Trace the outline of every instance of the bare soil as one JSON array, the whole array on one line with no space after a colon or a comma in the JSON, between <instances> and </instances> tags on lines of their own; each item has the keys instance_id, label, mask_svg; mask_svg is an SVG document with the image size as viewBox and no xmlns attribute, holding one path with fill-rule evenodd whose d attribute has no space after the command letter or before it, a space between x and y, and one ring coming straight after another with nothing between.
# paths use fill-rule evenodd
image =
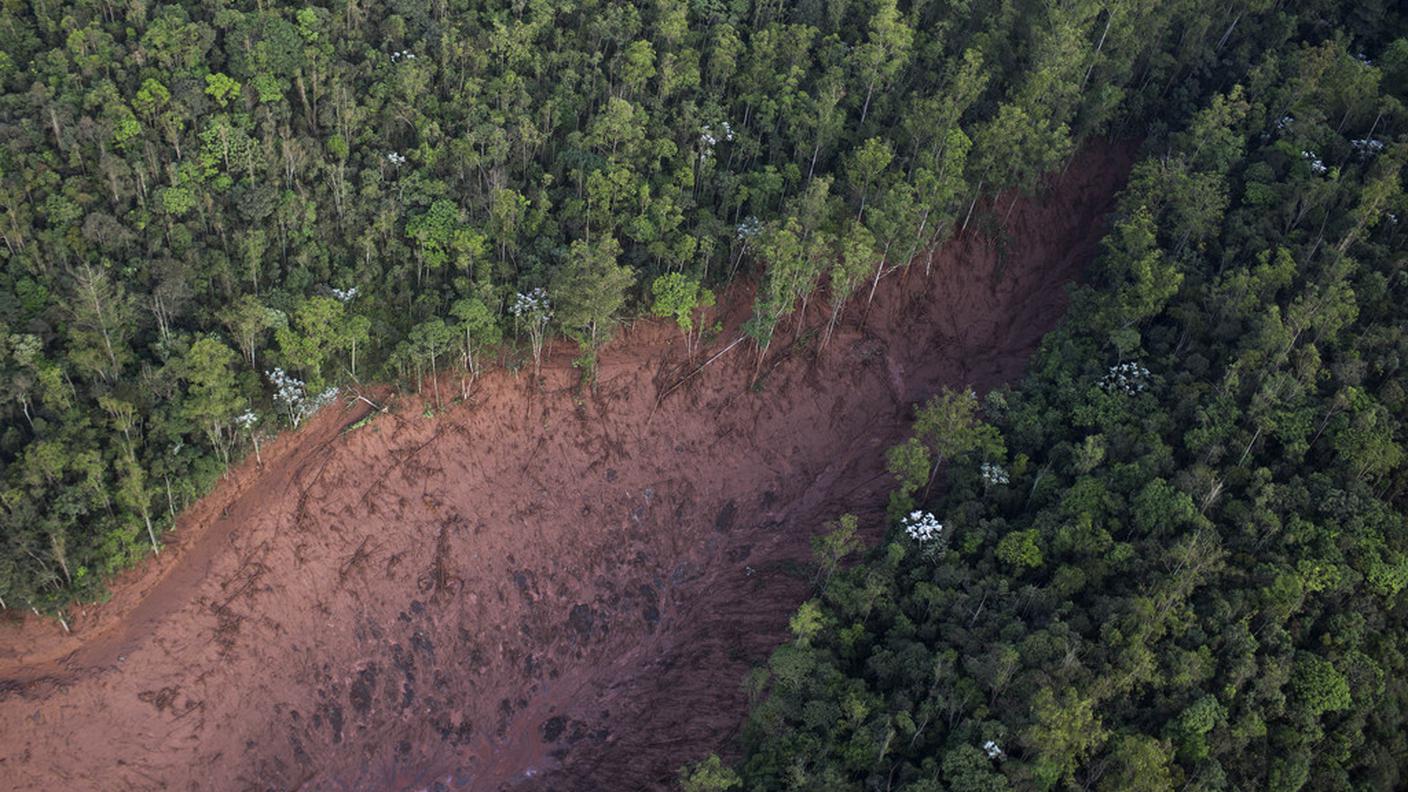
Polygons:
<instances>
[{"instance_id":1,"label":"bare soil","mask_svg":"<svg viewBox=\"0 0 1408 792\"><path fill-rule=\"evenodd\" d=\"M623 331L603 354L597 387L582 393L566 347L550 354L538 383L526 372L495 372L479 379L470 399L428 418L424 400L406 396L360 429L367 406L331 407L266 450L262 469L249 458L183 518L165 553L116 581L110 602L73 611L71 635L50 621L29 618L0 625L0 786L16 790L650 789L667 787L681 763L728 747L748 707L741 680L787 635L787 618L809 593L809 540L841 512L877 515L890 485L882 452L904 435L914 404L946 385L985 389L1013 380L1067 305L1065 288L1092 256L1133 154L1129 146L1101 146L1085 153L1041 196L978 215L1008 218L1002 231L970 229L923 261L883 281L869 311L861 296L826 349L818 345L825 308L814 306L800 333L789 323L752 387L754 349L743 342L676 388L689 367L674 327L645 321ZM721 300L722 330L698 356L704 361L736 339L752 295L741 285Z\"/></svg>"}]
</instances>

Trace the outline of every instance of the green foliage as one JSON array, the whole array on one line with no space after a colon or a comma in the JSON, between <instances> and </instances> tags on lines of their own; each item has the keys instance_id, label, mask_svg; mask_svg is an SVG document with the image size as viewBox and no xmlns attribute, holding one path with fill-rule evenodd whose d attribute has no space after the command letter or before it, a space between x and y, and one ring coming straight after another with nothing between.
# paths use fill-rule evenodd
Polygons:
<instances>
[{"instance_id":1,"label":"green foliage","mask_svg":"<svg viewBox=\"0 0 1408 792\"><path fill-rule=\"evenodd\" d=\"M1182 276L1157 245L1156 226L1152 215L1142 207L1130 217L1119 220L1104 243L1106 253L1101 262L1108 278L1122 286L1105 307L1109 317L1103 320L1111 333L1134 327L1163 310L1169 300L1177 293ZM1115 339L1114 344L1121 354L1130 354L1136 351L1137 345Z\"/></svg>"},{"instance_id":2,"label":"green foliage","mask_svg":"<svg viewBox=\"0 0 1408 792\"><path fill-rule=\"evenodd\" d=\"M860 548L860 542L856 535L859 524L858 518L851 514L843 514L831 530L812 539L811 544L814 558L818 565L818 580L823 582L830 579L838 569L842 560Z\"/></svg>"},{"instance_id":3,"label":"green foliage","mask_svg":"<svg viewBox=\"0 0 1408 792\"><path fill-rule=\"evenodd\" d=\"M276 329L275 336L278 342L281 359L288 367L306 374L309 388L313 391L321 390L324 384L324 366L334 353L352 345L343 303L331 297L316 296L301 302L295 310L291 322Z\"/></svg>"},{"instance_id":4,"label":"green foliage","mask_svg":"<svg viewBox=\"0 0 1408 792\"><path fill-rule=\"evenodd\" d=\"M906 441L887 450L886 455L887 471L895 477L898 486L891 492L889 512L892 519L897 519L912 509L914 504L914 495L929 483L934 464L930 450L917 438L911 437Z\"/></svg>"},{"instance_id":5,"label":"green foliage","mask_svg":"<svg viewBox=\"0 0 1408 792\"><path fill-rule=\"evenodd\" d=\"M887 451L887 470L896 477L898 487L891 493L889 512L891 519L897 519L913 507L915 495L922 490L926 494L941 465L961 456L971 455L987 462L1000 462L1006 455L1004 442L996 429L978 418L979 405L976 395L971 389L962 391L946 389L930 399L916 413L912 437Z\"/></svg>"},{"instance_id":6,"label":"green foliage","mask_svg":"<svg viewBox=\"0 0 1408 792\"><path fill-rule=\"evenodd\" d=\"M629 268L618 263L621 250L619 243L612 237L603 237L593 244L580 240L573 243L567 261L554 280L552 293L558 296L557 321L586 348L594 349L603 336L609 335L611 323L624 306L627 298L627 291L634 281L635 273Z\"/></svg>"},{"instance_id":7,"label":"green foliage","mask_svg":"<svg viewBox=\"0 0 1408 792\"><path fill-rule=\"evenodd\" d=\"M1192 3L1113 4L772 3L526 4L490 0L446 9L369 1L350 6L173 3L114 9L64 0L0 7L0 518L13 529L0 538L0 598L44 608L99 592L103 575L134 559L255 435L239 425L269 426L286 405L266 373L284 367L310 397L343 382L376 378L430 385L442 403L440 374L478 375L506 334L530 336L538 360L546 326L580 341L589 363L620 316L671 289L640 293L668 274L690 273L661 310L694 326L711 290L737 271L761 281L750 330L764 348L780 333L808 334L806 302L826 283L834 322L872 272L876 279L948 234L981 200L1013 185L1030 189L1081 139L1115 129L1126 135L1189 117L1211 85L1228 92L1186 135L1210 141L1149 178L1168 178L1143 194L1156 230L1179 229L1147 264L1110 260L1138 313L1155 310L1170 270L1198 289L1220 271L1217 321L1265 344L1244 351L1237 383L1266 365L1305 372L1296 385L1258 380L1257 440L1315 460L1330 452L1369 489L1399 487L1402 411L1373 362L1397 355L1392 337L1349 356L1333 342L1357 322L1384 325L1402 287L1376 254L1401 208L1393 168L1377 164L1371 191L1355 192L1363 165L1343 134L1392 136L1397 111L1375 103L1381 89L1402 99L1403 46L1335 7L1215 9ZM1324 596L1364 578L1382 602L1403 591L1408 565L1396 540L1370 541L1386 516L1356 522L1354 541L1307 535L1302 589ZM1262 239L1270 228L1326 228L1324 245L1355 265L1308 288L1292 275L1308 247L1298 242L1229 251L1216 267L1185 259L1216 243L1222 206L1255 193L1261 215L1240 218L1236 234ZM1059 488L1065 459L1035 453L1028 422L953 449L941 438L921 437L908 498L923 496L941 462L959 471L1019 439L1046 479L1014 482L1038 499ZM1250 486L1216 467L1251 441L1245 427L1209 399L1195 427L1207 470L1187 477L1226 489ZM1131 551L1113 513L1062 519L1113 567ZM1235 146L1252 122L1269 131L1286 107L1297 121L1243 179ZM954 514L962 545L985 560L1011 514ZM1272 51L1301 27L1323 32L1249 77L1242 94L1226 89L1255 53ZM1132 477L1126 452L1144 439L1086 426L1107 436L1106 458L1089 472ZM1169 333L1158 313L1121 330L1116 349L1148 348ZM551 287L551 324L509 314L517 295ZM1252 497L1256 523L1272 533L1278 489ZM1364 67L1327 35L1342 19L1353 44L1380 64ZM1244 288L1230 280L1265 253L1271 273ZM1123 421L1127 404L1110 398L1081 415ZM1317 411L1323 378L1335 379L1344 406ZM1283 309L1246 322L1238 303L1274 300ZM1299 152L1315 148L1336 176L1312 174ZM873 724L857 734L852 761L874 749ZM1086 558L1081 573L1093 586L1111 571ZM1200 510L1219 506L1206 489L1187 493ZM1295 90L1276 89L1283 69L1295 69ZM1049 559L1035 573L1070 567L1076 559ZM1243 395L1232 381L1222 390L1235 408ZM1192 488L1172 470L1162 472L1170 487ZM1343 523L1337 515L1313 515L1316 527ZM1348 208L1353 225L1322 222Z\"/></svg>"},{"instance_id":8,"label":"green foliage","mask_svg":"<svg viewBox=\"0 0 1408 792\"><path fill-rule=\"evenodd\" d=\"M477 375L481 366L479 352L485 348L495 346L502 341L502 328L497 317L484 301L476 297L456 301L451 308L451 313L460 323L460 328L464 335L464 350L467 367Z\"/></svg>"},{"instance_id":9,"label":"green foliage","mask_svg":"<svg viewBox=\"0 0 1408 792\"><path fill-rule=\"evenodd\" d=\"M1353 702L1348 681L1329 661L1309 653L1301 653L1296 659L1290 682L1290 686L1297 703L1310 718L1318 718L1325 713L1348 709Z\"/></svg>"},{"instance_id":10,"label":"green foliage","mask_svg":"<svg viewBox=\"0 0 1408 792\"><path fill-rule=\"evenodd\" d=\"M223 108L239 97L239 83L220 72L212 72L206 75L206 93Z\"/></svg>"},{"instance_id":11,"label":"green foliage","mask_svg":"<svg viewBox=\"0 0 1408 792\"><path fill-rule=\"evenodd\" d=\"M202 427L215 447L226 455L232 433L230 424L242 406L242 400L238 395L233 367L238 358L235 352L216 339L204 336L191 346L185 362L185 376L189 384L188 396L184 405L186 417Z\"/></svg>"},{"instance_id":12,"label":"green foliage","mask_svg":"<svg viewBox=\"0 0 1408 792\"><path fill-rule=\"evenodd\" d=\"M800 646L806 647L813 637L819 633L824 626L824 615L818 602L811 600L802 605L789 621L789 628Z\"/></svg>"},{"instance_id":13,"label":"green foliage","mask_svg":"<svg viewBox=\"0 0 1408 792\"><path fill-rule=\"evenodd\" d=\"M712 754L705 759L682 768L680 772L679 785L681 792L723 792L741 787L741 780L736 772L723 765L718 756Z\"/></svg>"},{"instance_id":14,"label":"green foliage","mask_svg":"<svg viewBox=\"0 0 1408 792\"><path fill-rule=\"evenodd\" d=\"M759 243L759 256L769 263L755 305L755 310L748 329L749 335L764 349L770 344L779 322L794 311L799 293L810 290L815 275L809 269L802 237L804 232L796 215L789 215L783 222L765 230Z\"/></svg>"},{"instance_id":15,"label":"green foliage","mask_svg":"<svg viewBox=\"0 0 1408 792\"><path fill-rule=\"evenodd\" d=\"M253 294L245 294L234 304L223 308L218 315L219 321L237 342L250 367L258 371L256 354L271 330L287 327L287 317L282 313L266 306Z\"/></svg>"},{"instance_id":16,"label":"green foliage","mask_svg":"<svg viewBox=\"0 0 1408 792\"><path fill-rule=\"evenodd\" d=\"M1094 273L1075 292L1066 322L1046 338L1019 386L986 397L946 390L917 413L912 435L888 451L892 519L918 509L939 516L953 553L912 553L898 526L856 566L835 572L796 616L794 640L775 651L744 734L743 782L749 789L1388 789L1407 779L1408 689L1392 681L1408 677L1403 593L1408 584L1408 422L1407 236L1389 215L1405 218L1402 89L1383 80L1404 62L1399 15L1388 30L1366 35L1349 14L1336 19L1356 32L1322 36L1323 8L1239 51L1245 88L1221 86L1154 133L1116 209ZM1049 6L1046 26L1032 31L1032 59L1052 66L1013 85L994 119L974 134L979 173L1021 179L1034 161L1008 160L993 133L1043 136L1107 107L1081 97L1086 71L1060 62L1059 52L1082 50L1073 30L1098 19L1108 47L1136 46L1127 10ZM929 487L943 461L942 486Z\"/></svg>"},{"instance_id":17,"label":"green foliage","mask_svg":"<svg viewBox=\"0 0 1408 792\"><path fill-rule=\"evenodd\" d=\"M162 189L159 194L162 208L165 212L175 217L179 218L187 214L196 204L196 196L189 190L182 187L168 187Z\"/></svg>"},{"instance_id":18,"label":"green foliage","mask_svg":"<svg viewBox=\"0 0 1408 792\"><path fill-rule=\"evenodd\" d=\"M829 274L830 296L833 303L833 324L841 309L874 265L877 258L875 236L861 223L852 223L840 240L841 250Z\"/></svg>"},{"instance_id":19,"label":"green foliage","mask_svg":"<svg viewBox=\"0 0 1408 792\"><path fill-rule=\"evenodd\" d=\"M652 284L651 291L654 297L650 312L655 316L673 318L679 329L687 335L693 328L695 311L699 308L712 306L714 302L714 295L712 291L702 286L698 280L687 277L682 273L674 272L659 276Z\"/></svg>"},{"instance_id":20,"label":"green foliage","mask_svg":"<svg viewBox=\"0 0 1408 792\"><path fill-rule=\"evenodd\" d=\"M959 391L946 389L930 399L916 415L913 425L914 436L923 441L933 454L937 463L947 461L972 453L986 460L1001 460L1007 452L1001 436L996 427L978 420L979 403L975 392L970 389Z\"/></svg>"},{"instance_id":21,"label":"green foliage","mask_svg":"<svg viewBox=\"0 0 1408 792\"><path fill-rule=\"evenodd\" d=\"M1060 782L1072 783L1075 779L1075 771L1092 752L1103 745L1108 737L1096 713L1093 701L1067 689L1059 697L1049 688L1042 688L1033 698L1032 724L1024 738L1035 754L1032 771L1034 781L1039 788L1052 788Z\"/></svg>"},{"instance_id":22,"label":"green foliage","mask_svg":"<svg viewBox=\"0 0 1408 792\"><path fill-rule=\"evenodd\" d=\"M1167 745L1145 735L1130 734L1117 738L1110 753L1112 767L1100 780L1098 789L1113 792L1171 792L1176 788Z\"/></svg>"},{"instance_id":23,"label":"green foliage","mask_svg":"<svg viewBox=\"0 0 1408 792\"><path fill-rule=\"evenodd\" d=\"M1038 542L1039 533L1034 530L1024 530L1009 533L998 542L995 549L995 554L998 559L1016 569L1041 567L1044 557Z\"/></svg>"}]
</instances>

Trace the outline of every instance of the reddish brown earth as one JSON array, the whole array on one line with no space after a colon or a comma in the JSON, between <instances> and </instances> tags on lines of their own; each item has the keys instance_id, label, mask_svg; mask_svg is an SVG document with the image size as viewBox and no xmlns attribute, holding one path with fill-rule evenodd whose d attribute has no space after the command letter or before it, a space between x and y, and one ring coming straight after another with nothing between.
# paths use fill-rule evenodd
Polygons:
<instances>
[{"instance_id":1,"label":"reddish brown earth","mask_svg":"<svg viewBox=\"0 0 1408 792\"><path fill-rule=\"evenodd\" d=\"M913 404L945 385L985 388L1012 380L1066 306L1064 287L1091 257L1130 159L1128 147L1087 151L1040 199L1017 201L1000 242L971 231L938 250L927 278L922 263L883 281L863 330L859 303L824 351L814 343L775 344L759 388L750 388L753 352L743 343L660 400L682 371L679 335L659 323L638 323L604 353L596 391L580 398L567 349L549 358L540 387L505 371L482 377L470 399L431 419L411 397L353 431L366 406L327 410L268 450L262 470L249 459L183 519L167 552L117 582L111 602L73 614L73 634L37 619L0 627L0 784L14 790L496 789L502 786L576 790L661 788L683 762L726 747L747 710L741 680L786 634L787 617L808 594L809 539L842 511L873 515L888 489L882 451L904 435ZM742 288L723 299L725 331L704 352L705 358L735 339L750 296Z\"/></svg>"}]
</instances>

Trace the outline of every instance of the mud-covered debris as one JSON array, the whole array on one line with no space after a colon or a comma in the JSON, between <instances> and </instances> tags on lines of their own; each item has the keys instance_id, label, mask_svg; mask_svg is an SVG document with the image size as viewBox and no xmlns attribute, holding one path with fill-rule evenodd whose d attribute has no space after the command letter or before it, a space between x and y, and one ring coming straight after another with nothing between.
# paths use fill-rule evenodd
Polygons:
<instances>
[{"instance_id":1,"label":"mud-covered debris","mask_svg":"<svg viewBox=\"0 0 1408 792\"><path fill-rule=\"evenodd\" d=\"M577 604L572 609L568 621L570 626L583 640L590 638L594 625L595 615L591 607L585 604Z\"/></svg>"},{"instance_id":2,"label":"mud-covered debris","mask_svg":"<svg viewBox=\"0 0 1408 792\"><path fill-rule=\"evenodd\" d=\"M737 510L737 505L735 500L729 500L720 510L714 520L714 529L719 532L726 532L732 529L736 520Z\"/></svg>"},{"instance_id":3,"label":"mud-covered debris","mask_svg":"<svg viewBox=\"0 0 1408 792\"><path fill-rule=\"evenodd\" d=\"M373 692L375 688L378 670L375 664L371 664L359 671L349 688L349 701L355 711L360 715L366 715L371 707Z\"/></svg>"},{"instance_id":4,"label":"mud-covered debris","mask_svg":"<svg viewBox=\"0 0 1408 792\"><path fill-rule=\"evenodd\" d=\"M417 651L427 656L433 661L435 657L435 651L433 642L424 632L417 630L411 635L411 643L413 648Z\"/></svg>"}]
</instances>

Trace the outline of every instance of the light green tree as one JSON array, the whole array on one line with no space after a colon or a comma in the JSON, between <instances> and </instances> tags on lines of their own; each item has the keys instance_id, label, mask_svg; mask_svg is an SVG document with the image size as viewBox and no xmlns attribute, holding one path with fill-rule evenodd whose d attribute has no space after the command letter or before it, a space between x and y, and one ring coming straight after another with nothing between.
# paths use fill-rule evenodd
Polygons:
<instances>
[{"instance_id":1,"label":"light green tree","mask_svg":"<svg viewBox=\"0 0 1408 792\"><path fill-rule=\"evenodd\" d=\"M650 288L654 299L650 310L654 316L672 318L682 333L686 342L686 353L692 358L694 350L693 332L695 325L694 317L696 310L714 305L715 297L711 290L702 286L698 279L689 277L679 272L673 272L657 277Z\"/></svg>"},{"instance_id":2,"label":"light green tree","mask_svg":"<svg viewBox=\"0 0 1408 792\"><path fill-rule=\"evenodd\" d=\"M1072 782L1076 771L1086 759L1105 742L1108 736L1096 711L1096 702L1070 689L1064 690L1059 696L1050 688L1043 688L1033 697L1032 712L1033 724L1023 736L1036 755L1033 771L1038 788L1051 789L1063 781Z\"/></svg>"},{"instance_id":3,"label":"light green tree","mask_svg":"<svg viewBox=\"0 0 1408 792\"><path fill-rule=\"evenodd\" d=\"M287 317L281 312L265 306L253 294L246 294L234 303L222 309L217 315L221 323L235 339L245 360L252 369L258 372L257 359L257 351L268 332L287 325Z\"/></svg>"},{"instance_id":4,"label":"light green tree","mask_svg":"<svg viewBox=\"0 0 1408 792\"><path fill-rule=\"evenodd\" d=\"M236 353L217 339L207 336L195 341L186 357L184 368L185 377L189 385L182 409L186 417L201 426L214 448L228 461L230 445L234 438L232 423L243 404L238 392L233 366L237 359Z\"/></svg>"},{"instance_id":5,"label":"light green tree","mask_svg":"<svg viewBox=\"0 0 1408 792\"><path fill-rule=\"evenodd\" d=\"M869 18L869 29L866 42L856 49L855 59L860 76L865 85L865 95L860 118L861 123L865 123L876 90L881 89L898 75L908 61L914 38L914 30L909 26L898 8L896 0L876 0L875 7Z\"/></svg>"},{"instance_id":6,"label":"light green tree","mask_svg":"<svg viewBox=\"0 0 1408 792\"><path fill-rule=\"evenodd\" d=\"M840 240L840 252L829 273L829 288L831 304L831 311L822 345L828 344L847 302L872 269L877 256L874 235L860 222L852 222Z\"/></svg>"},{"instance_id":7,"label":"light green tree","mask_svg":"<svg viewBox=\"0 0 1408 792\"><path fill-rule=\"evenodd\" d=\"M627 291L634 281L636 275L632 269L619 263L621 246L613 237L605 236L592 243L577 239L572 244L566 260L553 279L552 293L557 296L557 322L589 352L594 352L609 333L611 323L625 304Z\"/></svg>"},{"instance_id":8,"label":"light green tree","mask_svg":"<svg viewBox=\"0 0 1408 792\"><path fill-rule=\"evenodd\" d=\"M213 98L222 109L232 101L238 98L240 94L240 83L222 72L214 72L205 76L206 87L205 92Z\"/></svg>"},{"instance_id":9,"label":"light green tree","mask_svg":"<svg viewBox=\"0 0 1408 792\"><path fill-rule=\"evenodd\" d=\"M736 772L724 765L717 755L712 754L705 759L680 769L679 785L682 792L724 792L742 787L742 781Z\"/></svg>"},{"instance_id":10,"label":"light green tree","mask_svg":"<svg viewBox=\"0 0 1408 792\"><path fill-rule=\"evenodd\" d=\"M331 297L315 296L301 302L295 311L291 324L277 327L275 334L283 360L288 365L307 374L307 384L310 392L319 392L325 386L324 367L333 354L349 347L352 339L348 334L346 311L343 302Z\"/></svg>"},{"instance_id":11,"label":"light green tree","mask_svg":"<svg viewBox=\"0 0 1408 792\"><path fill-rule=\"evenodd\" d=\"M484 301L476 296L456 301L451 308L451 313L459 322L463 337L463 347L465 364L472 376L477 376L482 368L480 354L485 348L494 346L502 341L502 329L497 317Z\"/></svg>"},{"instance_id":12,"label":"light green tree","mask_svg":"<svg viewBox=\"0 0 1408 792\"><path fill-rule=\"evenodd\" d=\"M414 326L409 335L413 358L419 367L423 362L428 362L431 370L431 378L437 409L444 409L438 382L438 359L449 351L458 334L442 319L436 317ZM421 378L417 376L417 384L419 388Z\"/></svg>"}]
</instances>

